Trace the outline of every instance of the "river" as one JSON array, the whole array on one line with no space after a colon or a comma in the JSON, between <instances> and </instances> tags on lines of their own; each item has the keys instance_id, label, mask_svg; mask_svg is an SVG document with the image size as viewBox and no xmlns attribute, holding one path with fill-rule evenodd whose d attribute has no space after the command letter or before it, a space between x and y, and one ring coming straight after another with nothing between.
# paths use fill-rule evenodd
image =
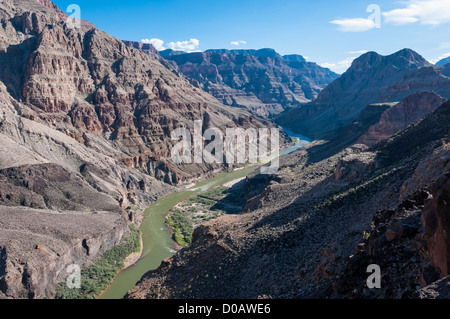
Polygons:
<instances>
[{"instance_id":1,"label":"river","mask_svg":"<svg viewBox=\"0 0 450 319\"><path fill-rule=\"evenodd\" d=\"M141 258L133 265L126 269L120 271L112 283L105 292L101 295L101 299L122 299L128 291L132 289L145 273L151 270L157 269L160 265L162 260L172 256L176 253L170 230L165 224L165 216L175 205L200 193L234 180L240 178L244 177L256 170L259 166L253 165L231 172L227 172L201 182L190 189L174 193L160 199L151 205L145 212L145 216L140 228L142 234L143 244L143 252ZM299 139L299 143L280 152L280 156L288 154L311 142L308 138L285 129L285 131L288 135Z\"/></svg>"}]
</instances>

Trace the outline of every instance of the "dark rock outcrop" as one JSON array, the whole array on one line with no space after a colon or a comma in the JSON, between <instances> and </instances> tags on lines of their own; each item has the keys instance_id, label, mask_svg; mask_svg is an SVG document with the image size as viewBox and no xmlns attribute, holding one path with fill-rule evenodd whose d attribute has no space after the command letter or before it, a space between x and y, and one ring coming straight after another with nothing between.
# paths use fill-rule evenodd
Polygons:
<instances>
[{"instance_id":1,"label":"dark rock outcrop","mask_svg":"<svg viewBox=\"0 0 450 319\"><path fill-rule=\"evenodd\" d=\"M421 284L425 286L440 278L434 267L429 266L429 256L421 222L421 216L424 205L430 194L424 190L415 194L406 200L395 210L384 210L376 213L372 223L372 228L367 234L368 239L357 246L355 253L349 258L347 268L333 281L333 292L330 297L337 298L346 298L395 299L411 297L412 293L416 291ZM367 271L367 267L372 264L377 264L381 270L381 289L371 289L367 287L366 281L370 274Z\"/></svg>"},{"instance_id":2,"label":"dark rock outcrop","mask_svg":"<svg viewBox=\"0 0 450 319\"><path fill-rule=\"evenodd\" d=\"M376 213L372 225L372 229L367 235L368 239L357 246L355 254L350 257L347 268L333 282L333 292L330 296L336 298L382 298L391 299L405 298L438 299L448 298L448 279L449 249L448 222L447 217L449 213L450 174L447 172L427 189L419 191L404 200L396 210L385 210ZM382 272L381 289L369 289L364 281L368 278L367 267L371 264L379 265Z\"/></svg>"},{"instance_id":3,"label":"dark rock outcrop","mask_svg":"<svg viewBox=\"0 0 450 319\"><path fill-rule=\"evenodd\" d=\"M448 173L441 177L431 188L433 198L426 204L422 217L422 222L425 228L426 237L431 263L432 266L440 270L441 276L445 277L449 276L450 254L450 222L449 218L450 214L450 173Z\"/></svg>"},{"instance_id":4,"label":"dark rock outcrop","mask_svg":"<svg viewBox=\"0 0 450 319\"><path fill-rule=\"evenodd\" d=\"M367 231L365 240L356 246L355 253L348 259L346 269L341 272L333 282L333 292L327 296L338 298L438 298L446 295L445 281L434 282L448 276L448 253L447 216L449 212L448 201L450 176L448 139L450 103L447 102L418 123L397 134L391 141L383 142L374 148L381 150L379 161L384 165L396 161L405 165L410 165L415 162L414 158L422 158L418 164L414 164L415 170L404 182L399 192L399 203L397 207L378 211L374 216L371 229ZM381 289L369 289L365 283L369 275L366 270L369 264L377 264L382 269Z\"/></svg>"}]
</instances>

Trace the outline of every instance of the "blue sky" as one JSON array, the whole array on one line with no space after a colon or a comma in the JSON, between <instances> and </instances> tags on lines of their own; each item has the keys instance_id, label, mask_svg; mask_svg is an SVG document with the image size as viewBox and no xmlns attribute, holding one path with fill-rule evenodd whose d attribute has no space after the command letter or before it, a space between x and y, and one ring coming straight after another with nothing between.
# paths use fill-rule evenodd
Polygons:
<instances>
[{"instance_id":1,"label":"blue sky","mask_svg":"<svg viewBox=\"0 0 450 319\"><path fill-rule=\"evenodd\" d=\"M405 0L401 1L387 0L348 0L344 1L328 0L305 1L301 0L229 0L225 1L209 0L168 0L164 1L150 0L53 0L65 12L68 5L73 3L80 6L82 18L93 23L99 28L120 39L138 41L147 40L164 48L172 48L190 51L218 48L273 48L282 54L300 54L341 74L350 65L351 61L365 51L375 51L384 55L390 54L404 48L412 48L432 62L450 55L450 0ZM371 12L366 11L371 3L376 5Z\"/></svg>"}]
</instances>

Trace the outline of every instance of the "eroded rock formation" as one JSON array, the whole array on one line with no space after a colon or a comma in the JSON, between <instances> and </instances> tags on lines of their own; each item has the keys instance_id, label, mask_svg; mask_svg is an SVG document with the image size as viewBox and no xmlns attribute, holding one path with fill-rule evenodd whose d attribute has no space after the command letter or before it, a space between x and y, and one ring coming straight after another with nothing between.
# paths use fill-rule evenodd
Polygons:
<instances>
[{"instance_id":1,"label":"eroded rock formation","mask_svg":"<svg viewBox=\"0 0 450 319\"><path fill-rule=\"evenodd\" d=\"M372 126L367 133L360 137L359 142L369 145L375 144L392 136L396 133L417 122L435 110L445 102L446 100L441 97L437 94L432 92L418 92L406 98L383 113L378 123Z\"/></svg>"},{"instance_id":2,"label":"eroded rock formation","mask_svg":"<svg viewBox=\"0 0 450 319\"><path fill-rule=\"evenodd\" d=\"M268 122L263 123L245 111L227 107L209 95L194 87L161 62L161 58L133 49L89 23L81 21L80 28L72 27L66 14L48 0L9 0L0 2L0 253L0 296L19 298L37 298L52 297L57 280L63 280L67 265L76 263L83 267L127 236L129 223L141 224L144 210L151 202L175 189L170 185L198 179L223 169L222 165L174 165L170 159L172 143L170 133L174 128L185 127L192 129L194 120L205 120L204 128L213 127L265 127Z\"/></svg>"},{"instance_id":3,"label":"eroded rock formation","mask_svg":"<svg viewBox=\"0 0 450 319\"><path fill-rule=\"evenodd\" d=\"M301 55L292 55L282 56L270 48L260 50L209 50L205 52L191 53L175 53L163 52L164 57L169 61L196 86L200 87L227 105L246 108L261 116L270 117L280 113L288 107L312 101L317 97L318 93L339 76L333 72L307 61Z\"/></svg>"}]
</instances>

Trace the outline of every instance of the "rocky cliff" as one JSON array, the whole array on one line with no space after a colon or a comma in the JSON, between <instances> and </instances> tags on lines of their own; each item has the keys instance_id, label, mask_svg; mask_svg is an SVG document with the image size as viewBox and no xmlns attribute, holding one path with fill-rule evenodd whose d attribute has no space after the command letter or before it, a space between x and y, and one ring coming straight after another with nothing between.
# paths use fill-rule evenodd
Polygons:
<instances>
[{"instance_id":1,"label":"rocky cliff","mask_svg":"<svg viewBox=\"0 0 450 319\"><path fill-rule=\"evenodd\" d=\"M128 223L140 224L145 207L158 198L175 189L171 185L197 179L224 168L219 165L194 165L176 166L170 160L171 145L170 131L181 126L192 129L194 120L204 120L204 127L262 127L266 125L245 111L227 107L209 95L194 87L161 62L161 58L131 48L87 22L81 22L79 29L67 23L67 16L48 0L7 0L0 2L0 178L0 295L17 298L40 298L53 296L56 281L64 279L66 266L70 264L88 265L100 254L117 244L128 234Z\"/></svg>"},{"instance_id":2,"label":"rocky cliff","mask_svg":"<svg viewBox=\"0 0 450 319\"><path fill-rule=\"evenodd\" d=\"M359 142L369 145L375 144L392 136L398 132L417 122L435 110L445 102L445 100L437 94L432 92L417 92L406 98L397 104L385 111L377 123L370 127L367 133L359 138Z\"/></svg>"},{"instance_id":3,"label":"rocky cliff","mask_svg":"<svg viewBox=\"0 0 450 319\"><path fill-rule=\"evenodd\" d=\"M128 46L142 51L148 54L150 54L159 55L158 49L157 51L152 44L139 42L133 41L129 41L123 40L124 44Z\"/></svg>"},{"instance_id":4,"label":"rocky cliff","mask_svg":"<svg viewBox=\"0 0 450 319\"><path fill-rule=\"evenodd\" d=\"M92 134L106 141L116 149L124 163L167 182L175 184L193 177L198 177L213 168L204 166L192 167L187 174L166 161L170 156L170 131L179 127L192 127L194 120L208 119L205 127L233 127L244 125L258 127L264 125L241 110L226 108L215 99L192 86L161 63L159 59L128 47L122 42L95 28L74 29L59 21L59 10L56 17L35 12L31 13L26 8L20 13L5 13L3 34L10 40L3 42L6 50L0 60L3 65L1 79L11 97L21 104L20 111L22 117L41 122L83 143L88 143L82 134Z\"/></svg>"},{"instance_id":5,"label":"rocky cliff","mask_svg":"<svg viewBox=\"0 0 450 319\"><path fill-rule=\"evenodd\" d=\"M322 137L333 134L355 120L362 110L369 104L377 103L398 102L410 95L419 91L431 91L440 95L444 98L450 98L450 79L444 75L440 67L431 64L417 53L409 49L405 49L388 56L382 56L374 52L369 52L356 59L345 73L322 91L314 102L288 111L280 116L277 121L281 124L307 136Z\"/></svg>"},{"instance_id":6,"label":"rocky cliff","mask_svg":"<svg viewBox=\"0 0 450 319\"><path fill-rule=\"evenodd\" d=\"M208 50L204 52L184 54L179 52L174 53L162 52L163 56L177 66L178 70L195 84L214 96L226 105L246 108L261 116L270 117L281 112L286 108L301 103L305 103L315 99L320 91L332 81L337 78L337 74L314 63L308 62L300 55L281 56L272 49L263 49L259 50Z\"/></svg>"}]
</instances>

